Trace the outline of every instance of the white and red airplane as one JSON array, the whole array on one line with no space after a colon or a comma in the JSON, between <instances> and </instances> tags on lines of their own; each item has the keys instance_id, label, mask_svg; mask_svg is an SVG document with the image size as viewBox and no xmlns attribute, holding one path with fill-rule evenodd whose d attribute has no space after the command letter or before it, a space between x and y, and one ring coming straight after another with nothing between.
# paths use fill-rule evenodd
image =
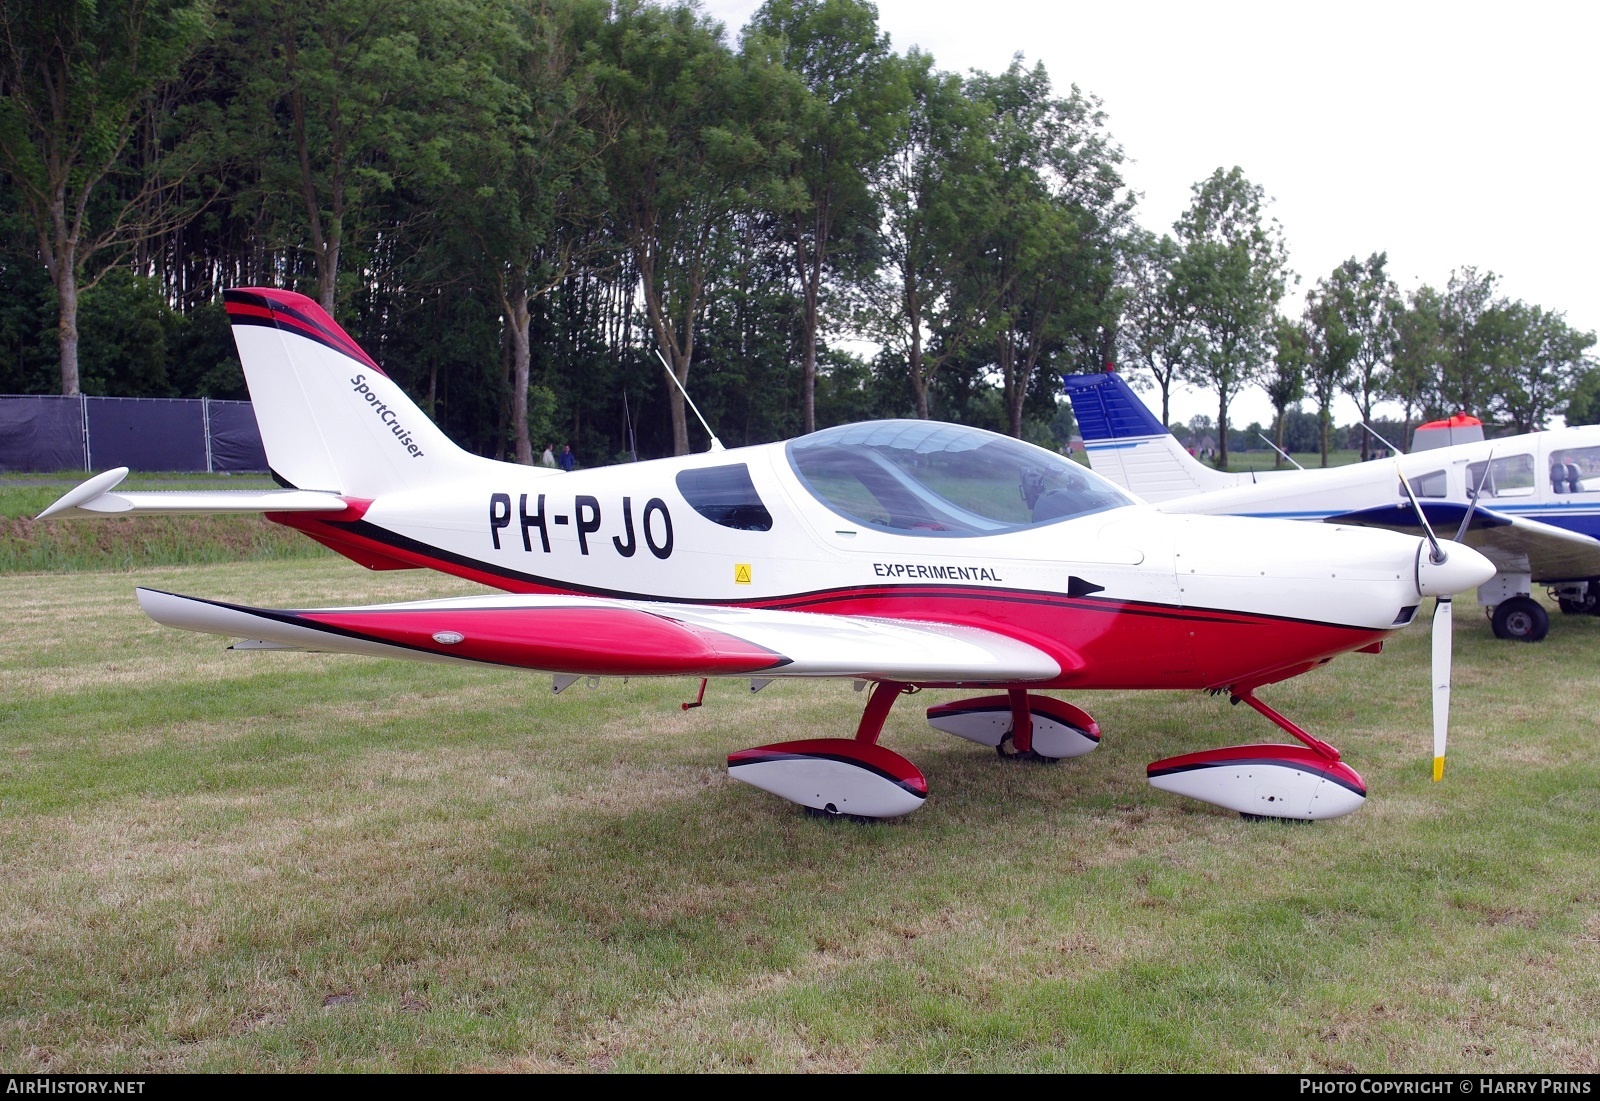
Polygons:
<instances>
[{"instance_id":1,"label":"white and red airplane","mask_svg":"<svg viewBox=\"0 0 1600 1101\"><path fill-rule=\"evenodd\" d=\"M1441 600L1435 619L1435 778L1442 768L1449 685L1449 596L1484 582L1495 568L1470 547L1359 527L1160 513L1061 455L974 428L927 421L871 422L832 428L790 441L567 473L482 459L457 448L327 314L306 296L249 288L225 296L268 459L283 491L116 492L126 469L104 472L64 496L42 516L260 511L372 569L431 567L505 591L499 594L363 607L267 610L141 588L141 606L161 624L243 639L234 648L328 651L550 671L557 691L581 677L662 675L747 678L753 691L780 677L845 678L873 685L855 737L788 740L731 753L729 774L816 812L884 819L921 806L928 786L914 763L878 743L883 722L900 694L920 687L973 689L991 694L928 708L931 725L1009 755L1058 760L1094 749L1101 732L1091 716L1041 690L1208 689L1249 705L1301 743L1244 745L1181 755L1148 766L1151 784L1248 815L1294 819L1335 818L1362 805L1366 785L1334 749L1261 702L1256 691L1353 651L1374 652L1432 596Z\"/></svg>"},{"instance_id":2,"label":"white and red airplane","mask_svg":"<svg viewBox=\"0 0 1600 1101\"><path fill-rule=\"evenodd\" d=\"M1119 373L1063 377L1093 469L1167 512L1320 521L1418 531L1420 515L1486 554L1498 571L1477 592L1497 638L1531 642L1543 640L1550 624L1546 610L1530 596L1533 584L1545 584L1565 614L1600 614L1600 425L1570 427L1486 440L1477 419L1456 417L1432 430L1441 440L1423 447L1430 425L1418 429L1412 452L1397 459L1309 470L1221 472L1196 460L1144 405ZM1402 476L1423 504L1412 507ZM1467 442L1444 442L1464 435Z\"/></svg>"}]
</instances>

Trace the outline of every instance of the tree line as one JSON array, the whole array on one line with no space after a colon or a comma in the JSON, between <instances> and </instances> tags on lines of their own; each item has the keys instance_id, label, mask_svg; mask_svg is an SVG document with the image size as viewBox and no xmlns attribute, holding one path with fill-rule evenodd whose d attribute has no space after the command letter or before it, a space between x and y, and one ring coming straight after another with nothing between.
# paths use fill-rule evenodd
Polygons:
<instances>
[{"instance_id":1,"label":"tree line","mask_svg":"<svg viewBox=\"0 0 1600 1101\"><path fill-rule=\"evenodd\" d=\"M1334 398L1399 402L1407 421L1463 408L1527 431L1565 408L1572 417L1600 404L1588 351L1596 340L1555 313L1497 296L1495 275L1463 267L1442 290L1398 291L1379 252L1318 279L1297 319L1278 311L1293 274L1265 193L1236 167L1203 178L1170 235L1142 229L1100 101L1018 56L1000 73L948 73L918 49L896 54L865 0L767 0L735 41L692 3L636 0L7 0L0 24L0 392L247 397L219 297L224 286L289 286L316 298L464 447L528 463L550 441L568 440L586 463L691 450L704 440L664 370L688 387L725 443L756 443L872 416L933 417L976 424L1055 446L1071 431L1058 376L1116 364L1166 401L1179 380L1217 395L1220 462L1226 462L1229 405L1248 387L1267 389L1281 442L1291 410L1315 403L1325 453Z\"/></svg>"}]
</instances>

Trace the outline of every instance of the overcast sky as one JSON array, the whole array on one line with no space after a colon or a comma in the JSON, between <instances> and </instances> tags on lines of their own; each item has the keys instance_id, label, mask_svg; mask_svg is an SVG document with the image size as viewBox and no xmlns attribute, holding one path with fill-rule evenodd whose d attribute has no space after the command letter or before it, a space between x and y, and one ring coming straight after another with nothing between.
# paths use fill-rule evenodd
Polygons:
<instances>
[{"instance_id":1,"label":"overcast sky","mask_svg":"<svg viewBox=\"0 0 1600 1101\"><path fill-rule=\"evenodd\" d=\"M1166 233L1191 200L1191 186L1219 167L1238 166L1274 200L1267 212L1281 223L1299 285L1280 308L1297 315L1304 290L1348 257L1387 251L1390 273L1405 293L1425 283L1442 289L1453 270L1471 266L1498 274L1501 293L1563 314L1582 331L1600 327L1600 218L1596 217L1600 90L1594 54L1600 35L1600 4L1346 1L1337 5L1288 2L1123 0L1086 4L990 0L879 0L880 25L897 53L918 44L946 71L1002 71L1019 50L1029 64L1042 60L1059 90L1074 85L1102 100L1110 132L1125 150L1124 178L1141 196L1138 219L1151 230ZM726 25L734 43L756 0L711 0L703 7ZM1232 405L1230 422L1269 421L1271 407L1258 389ZM1216 411L1214 398L1195 393L1174 402L1175 419ZM1354 405L1345 404L1338 419L1355 420Z\"/></svg>"}]
</instances>

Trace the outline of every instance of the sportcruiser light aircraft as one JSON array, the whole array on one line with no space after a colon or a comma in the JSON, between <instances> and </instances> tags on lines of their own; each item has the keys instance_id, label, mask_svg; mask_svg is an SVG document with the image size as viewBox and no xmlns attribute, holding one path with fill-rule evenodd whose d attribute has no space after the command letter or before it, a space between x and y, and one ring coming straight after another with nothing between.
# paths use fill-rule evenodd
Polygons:
<instances>
[{"instance_id":1,"label":"sportcruiser light aircraft","mask_svg":"<svg viewBox=\"0 0 1600 1101\"><path fill-rule=\"evenodd\" d=\"M1546 585L1564 614L1600 614L1600 426L1563 428L1490 440L1462 443L1417 450L1396 459L1321 469L1226 473L1207 466L1193 458L1116 372L1063 377L1090 461L1097 472L1169 513L1252 516L1419 530L1419 514L1477 548L1496 565L1496 573L1477 592L1498 638L1537 642L1548 632L1549 614L1530 594L1534 583ZM1420 511L1412 508L1402 477L1422 503Z\"/></svg>"},{"instance_id":2,"label":"sportcruiser light aircraft","mask_svg":"<svg viewBox=\"0 0 1600 1101\"><path fill-rule=\"evenodd\" d=\"M1147 767L1151 784L1251 816L1328 819L1357 809L1367 789L1334 749L1259 700L1257 691L1352 651L1374 652L1432 596L1442 600L1434 631L1435 778L1442 767L1449 686L1449 596L1487 580L1494 568L1470 547L1367 528L1161 514L1065 457L982 430L935 422L893 421L838 426L790 441L567 473L493 461L459 450L322 309L302 295L266 289L228 291L226 303L278 492L117 492L126 469L104 472L71 491L42 515L81 516L198 512L262 512L372 569L435 568L505 591L499 594L362 607L262 609L141 588L139 603L158 623L242 639L234 648L327 651L549 671L557 692L582 677L684 676L746 678L754 691L781 677L847 678L873 686L854 737L794 739L731 753L729 775L817 812L871 818L899 817L923 804L928 785L914 763L878 743L885 718L900 695L921 687L970 689L988 694L927 708L932 726L1012 756L1054 760L1092 751L1102 735L1092 716L1042 690L1207 689L1246 703L1300 743L1235 746L1167 758Z\"/></svg>"}]
</instances>

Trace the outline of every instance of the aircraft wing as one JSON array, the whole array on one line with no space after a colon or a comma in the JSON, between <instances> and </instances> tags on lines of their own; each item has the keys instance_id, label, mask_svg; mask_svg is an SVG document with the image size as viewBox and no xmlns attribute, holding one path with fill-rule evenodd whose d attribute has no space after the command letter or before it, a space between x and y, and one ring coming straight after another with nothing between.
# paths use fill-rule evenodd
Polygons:
<instances>
[{"instance_id":1,"label":"aircraft wing","mask_svg":"<svg viewBox=\"0 0 1600 1101\"><path fill-rule=\"evenodd\" d=\"M1600 541L1564 528L1482 507L1474 510L1470 528L1461 540L1489 557L1497 566L1509 572L1530 571L1535 582L1571 580L1600 576ZM1421 528L1409 504L1384 506L1327 517L1325 522L1385 527L1410 534L1421 534ZM1468 505L1430 500L1421 505L1432 527L1442 537L1453 537L1467 511Z\"/></svg>"},{"instance_id":2,"label":"aircraft wing","mask_svg":"<svg viewBox=\"0 0 1600 1101\"><path fill-rule=\"evenodd\" d=\"M1034 646L991 631L967 626L755 608L672 604L587 597L504 594L358 607L302 610L260 609L140 588L137 593L144 612L163 625L239 638L236 648L337 652L438 661L462 661L533 669L574 676L661 676L841 677L925 683L1047 682L1063 672L1060 661Z\"/></svg>"}]
</instances>

